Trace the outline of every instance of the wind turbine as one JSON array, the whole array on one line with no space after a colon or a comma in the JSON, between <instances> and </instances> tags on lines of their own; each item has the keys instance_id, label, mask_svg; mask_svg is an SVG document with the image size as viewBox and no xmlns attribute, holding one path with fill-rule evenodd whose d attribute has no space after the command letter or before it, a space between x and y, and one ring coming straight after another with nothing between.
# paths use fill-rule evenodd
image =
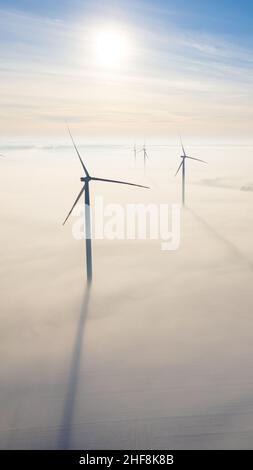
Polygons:
<instances>
[{"instance_id":1,"label":"wind turbine","mask_svg":"<svg viewBox=\"0 0 253 470\"><path fill-rule=\"evenodd\" d=\"M142 149L138 151L138 153L141 152L143 152L143 158L144 172L144 176L146 173L146 161L148 158L147 149L146 151L146 146L145 141Z\"/></svg>"},{"instance_id":2,"label":"wind turbine","mask_svg":"<svg viewBox=\"0 0 253 470\"><path fill-rule=\"evenodd\" d=\"M102 182L122 184L127 185L149 189L149 187L128 182L116 180L94 177L90 175L82 159L78 149L73 138L69 128L68 127L69 134L81 164L84 171L84 176L80 178L83 185L72 207L64 221L63 225L65 224L82 195L84 192L85 210L85 228L86 250L86 259L87 277L87 281L90 285L92 281L92 256L91 233L91 224L90 201L90 196L89 185L91 181L95 181Z\"/></svg>"},{"instance_id":3,"label":"wind turbine","mask_svg":"<svg viewBox=\"0 0 253 470\"><path fill-rule=\"evenodd\" d=\"M183 145L181 135L180 137L181 145L182 147L183 155L181 156L182 160L179 166L175 175L176 176L179 172L182 166L182 201L183 207L185 204L185 160L188 159L195 160L204 163L208 163L200 159L191 157L187 155L186 156L185 150Z\"/></svg>"},{"instance_id":4,"label":"wind turbine","mask_svg":"<svg viewBox=\"0 0 253 470\"><path fill-rule=\"evenodd\" d=\"M137 153L136 144L134 144L133 150L134 156L134 160L135 166L136 168L137 157Z\"/></svg>"}]
</instances>

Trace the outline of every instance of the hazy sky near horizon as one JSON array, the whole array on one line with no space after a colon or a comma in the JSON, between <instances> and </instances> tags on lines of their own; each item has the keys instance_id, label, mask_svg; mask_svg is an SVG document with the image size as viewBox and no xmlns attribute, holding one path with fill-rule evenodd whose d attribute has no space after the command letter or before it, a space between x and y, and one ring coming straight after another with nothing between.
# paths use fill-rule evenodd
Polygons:
<instances>
[{"instance_id":1,"label":"hazy sky near horizon","mask_svg":"<svg viewBox=\"0 0 253 470\"><path fill-rule=\"evenodd\" d=\"M253 95L252 89L253 7L252 2L245 0L239 3L226 0L209 2L197 0L161 1L96 1L64 0L50 1L0 1L1 105L0 123L2 136L60 135L64 130L64 120L68 120L77 132L93 137L113 135L124 136L163 136L174 135L179 129L189 135L248 138L251 134Z\"/></svg>"}]
</instances>

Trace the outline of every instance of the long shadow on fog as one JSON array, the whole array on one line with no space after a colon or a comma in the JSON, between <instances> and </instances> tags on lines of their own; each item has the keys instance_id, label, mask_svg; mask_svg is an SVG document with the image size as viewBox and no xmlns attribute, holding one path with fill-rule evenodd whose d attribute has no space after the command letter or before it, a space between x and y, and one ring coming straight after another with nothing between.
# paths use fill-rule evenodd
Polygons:
<instances>
[{"instance_id":1,"label":"long shadow on fog","mask_svg":"<svg viewBox=\"0 0 253 470\"><path fill-rule=\"evenodd\" d=\"M58 441L58 447L62 449L68 449L70 445L70 440L77 394L79 380L81 361L84 335L85 331L85 324L87 319L89 308L89 304L91 292L91 285L88 284L84 297L82 305L74 342L72 357L71 362L66 396L63 411L62 421L61 423Z\"/></svg>"},{"instance_id":2,"label":"long shadow on fog","mask_svg":"<svg viewBox=\"0 0 253 470\"><path fill-rule=\"evenodd\" d=\"M186 208L190 214L191 213L195 219L199 222L217 239L222 243L230 250L231 254L241 261L242 261L248 265L250 269L253 269L253 263L252 259L249 258L237 248L237 246L229 240L227 239L215 229L204 219L198 214L195 211L188 207L186 207Z\"/></svg>"}]
</instances>

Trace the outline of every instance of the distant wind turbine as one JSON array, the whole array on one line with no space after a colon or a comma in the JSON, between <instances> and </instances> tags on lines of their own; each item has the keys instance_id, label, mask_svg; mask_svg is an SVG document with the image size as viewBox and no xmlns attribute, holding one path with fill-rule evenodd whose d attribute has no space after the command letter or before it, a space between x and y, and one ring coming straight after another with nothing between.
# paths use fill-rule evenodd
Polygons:
<instances>
[{"instance_id":1,"label":"distant wind turbine","mask_svg":"<svg viewBox=\"0 0 253 470\"><path fill-rule=\"evenodd\" d=\"M63 223L63 225L65 224L82 195L84 192L85 210L85 227L86 249L86 259L87 277L87 281L89 285L92 281L92 257L91 234L91 225L90 202L90 198L89 185L90 181L94 181L111 183L115 183L127 185L149 189L149 187L128 182L94 177L90 175L81 157L77 147L75 143L69 128L68 127L69 134L81 164L84 171L85 176L80 178L83 185L72 207Z\"/></svg>"},{"instance_id":2,"label":"distant wind turbine","mask_svg":"<svg viewBox=\"0 0 253 470\"><path fill-rule=\"evenodd\" d=\"M134 162L136 168L137 156L137 152L136 145L135 143L133 148L134 158Z\"/></svg>"},{"instance_id":3,"label":"distant wind turbine","mask_svg":"<svg viewBox=\"0 0 253 470\"><path fill-rule=\"evenodd\" d=\"M182 138L180 137L181 144L183 153L182 157L181 155L182 160L179 166L175 175L176 176L179 172L182 166L182 204L185 205L185 160L188 159L195 160L204 163L208 163L200 159L191 157L187 155L186 155L184 147L182 142Z\"/></svg>"},{"instance_id":4,"label":"distant wind turbine","mask_svg":"<svg viewBox=\"0 0 253 470\"><path fill-rule=\"evenodd\" d=\"M144 174L146 174L146 161L148 158L148 156L146 148L146 144L144 142L143 148L137 152L140 153L138 152L143 152L143 160L144 170Z\"/></svg>"}]
</instances>

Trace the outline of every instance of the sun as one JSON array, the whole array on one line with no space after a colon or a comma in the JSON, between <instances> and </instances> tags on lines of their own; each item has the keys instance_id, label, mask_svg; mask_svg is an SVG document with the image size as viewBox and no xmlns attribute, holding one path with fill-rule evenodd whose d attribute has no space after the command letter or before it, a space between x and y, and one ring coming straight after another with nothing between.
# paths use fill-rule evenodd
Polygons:
<instances>
[{"instance_id":1,"label":"sun","mask_svg":"<svg viewBox=\"0 0 253 470\"><path fill-rule=\"evenodd\" d=\"M95 34L95 54L97 62L101 65L110 67L113 66L118 66L124 62L128 56L129 50L129 44L127 38L125 34L119 31L111 29L105 29Z\"/></svg>"}]
</instances>

